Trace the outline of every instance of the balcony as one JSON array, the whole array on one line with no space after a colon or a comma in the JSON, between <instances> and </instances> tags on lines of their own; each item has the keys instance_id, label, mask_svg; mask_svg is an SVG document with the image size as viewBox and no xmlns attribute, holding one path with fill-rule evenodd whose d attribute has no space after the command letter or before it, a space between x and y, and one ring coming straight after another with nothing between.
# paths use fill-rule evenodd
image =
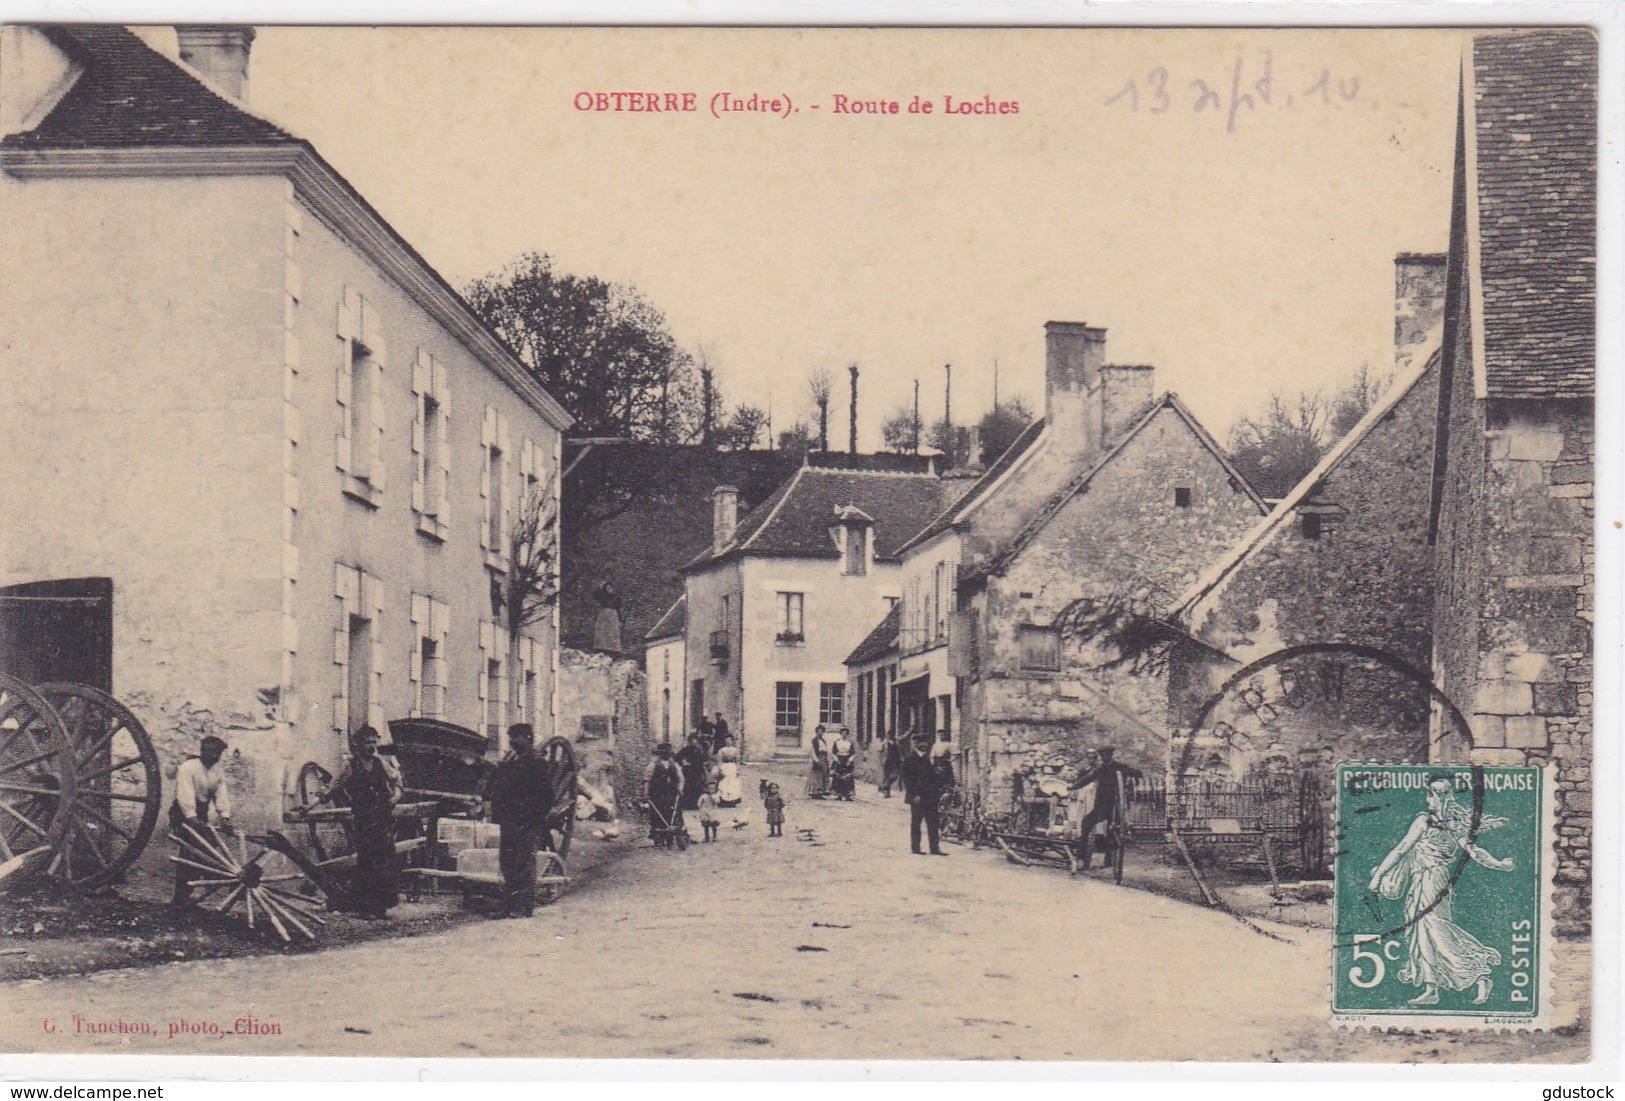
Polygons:
<instances>
[{"instance_id":1,"label":"balcony","mask_svg":"<svg viewBox=\"0 0 1625 1101\"><path fill-rule=\"evenodd\" d=\"M802 632L788 631L778 633L775 637L776 644L787 646L798 646L804 644L805 640L805 636Z\"/></svg>"},{"instance_id":2,"label":"balcony","mask_svg":"<svg viewBox=\"0 0 1625 1101\"><path fill-rule=\"evenodd\" d=\"M730 644L728 632L724 630L715 630L710 633L709 642L709 653L713 662L724 663L728 661L730 654Z\"/></svg>"}]
</instances>

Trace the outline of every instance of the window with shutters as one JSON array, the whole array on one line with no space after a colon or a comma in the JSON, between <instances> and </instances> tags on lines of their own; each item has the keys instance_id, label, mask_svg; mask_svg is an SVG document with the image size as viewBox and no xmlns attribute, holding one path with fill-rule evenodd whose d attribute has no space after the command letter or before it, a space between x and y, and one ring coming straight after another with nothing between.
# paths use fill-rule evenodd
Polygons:
<instances>
[{"instance_id":1,"label":"window with shutters","mask_svg":"<svg viewBox=\"0 0 1625 1101\"><path fill-rule=\"evenodd\" d=\"M493 407L487 406L482 428L482 454L480 492L484 504L480 531L487 567L506 573L508 566L509 534L512 530L514 504L516 495L512 482L515 451L511 446L508 421Z\"/></svg>"},{"instance_id":2,"label":"window with shutters","mask_svg":"<svg viewBox=\"0 0 1625 1101\"><path fill-rule=\"evenodd\" d=\"M410 612L415 645L410 658L409 677L413 702L412 714L417 717L445 718L448 713L447 688L449 681L447 674L448 651L446 644L449 615L448 606L426 595L413 593Z\"/></svg>"},{"instance_id":3,"label":"window with shutters","mask_svg":"<svg viewBox=\"0 0 1625 1101\"><path fill-rule=\"evenodd\" d=\"M383 637L380 627L383 616L383 586L380 579L358 568L338 562L335 568L335 595L340 603L333 658L337 671L332 728L338 734L347 735L364 724L384 730L384 715L382 703Z\"/></svg>"},{"instance_id":4,"label":"window with shutters","mask_svg":"<svg viewBox=\"0 0 1625 1101\"><path fill-rule=\"evenodd\" d=\"M1059 630L1054 627L1029 625L1018 627L1021 669L1033 671L1057 671L1061 669L1061 643Z\"/></svg>"},{"instance_id":5,"label":"window with shutters","mask_svg":"<svg viewBox=\"0 0 1625 1101\"><path fill-rule=\"evenodd\" d=\"M449 496L450 450L448 445L450 400L446 368L431 354L419 348L413 371L414 421L412 431L413 469L412 503L419 533L443 542L449 531L450 500Z\"/></svg>"},{"instance_id":6,"label":"window with shutters","mask_svg":"<svg viewBox=\"0 0 1625 1101\"><path fill-rule=\"evenodd\" d=\"M863 575L867 573L869 531L866 527L851 525L846 528L845 559L844 572L848 575Z\"/></svg>"},{"instance_id":7,"label":"window with shutters","mask_svg":"<svg viewBox=\"0 0 1625 1101\"><path fill-rule=\"evenodd\" d=\"M371 507L379 506L385 483L385 467L383 462L385 345L376 308L362 295L347 286L344 290L337 311L338 360L336 398L340 411L340 427L336 442L336 465L341 474L343 490L347 496Z\"/></svg>"}]
</instances>

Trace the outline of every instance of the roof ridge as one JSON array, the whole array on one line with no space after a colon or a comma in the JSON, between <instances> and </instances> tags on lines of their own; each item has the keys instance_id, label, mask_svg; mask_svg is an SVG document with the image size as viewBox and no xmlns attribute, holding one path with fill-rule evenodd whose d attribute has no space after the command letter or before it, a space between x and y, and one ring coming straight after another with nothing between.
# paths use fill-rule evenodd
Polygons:
<instances>
[{"instance_id":1,"label":"roof ridge","mask_svg":"<svg viewBox=\"0 0 1625 1101\"><path fill-rule=\"evenodd\" d=\"M1442 354L1442 336L1435 335L1423 347L1432 349L1427 356L1420 358L1421 366L1410 370L1410 378L1397 378L1391 387L1322 458L1262 519L1194 581L1169 608L1170 618L1180 619L1215 590L1316 486L1339 467L1387 414L1391 412L1440 361Z\"/></svg>"},{"instance_id":2,"label":"roof ridge","mask_svg":"<svg viewBox=\"0 0 1625 1101\"><path fill-rule=\"evenodd\" d=\"M804 465L799 467L768 513L744 543L740 543L734 548L743 554L771 524L794 492L803 475L811 469ZM729 546L725 546L718 556L728 553Z\"/></svg>"}]
</instances>

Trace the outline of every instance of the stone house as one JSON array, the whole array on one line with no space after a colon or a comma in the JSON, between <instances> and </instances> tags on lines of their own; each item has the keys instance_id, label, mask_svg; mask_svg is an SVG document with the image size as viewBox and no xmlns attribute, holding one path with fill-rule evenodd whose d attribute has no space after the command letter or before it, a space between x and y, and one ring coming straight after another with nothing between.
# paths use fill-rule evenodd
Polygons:
<instances>
[{"instance_id":1,"label":"stone house","mask_svg":"<svg viewBox=\"0 0 1625 1101\"><path fill-rule=\"evenodd\" d=\"M6 349L0 403L10 428L0 459L7 496L0 584L100 589L108 597L84 611L112 641L94 676L128 704L154 735L168 776L204 733L227 739L241 820L253 828L277 821L291 777L307 759L334 768L354 727L425 715L490 733L521 717L552 731L556 615L511 644L491 592L508 568L508 536L523 498L557 483L563 431L572 421L451 288L312 147L246 108L249 28L0 27L4 138L0 142L1 345ZM25 679L52 675L53 644L8 615L3 649Z\"/></svg>"},{"instance_id":2,"label":"stone house","mask_svg":"<svg viewBox=\"0 0 1625 1101\"><path fill-rule=\"evenodd\" d=\"M644 665L648 692L647 711L654 742L679 740L698 723L699 716L686 717L686 604L686 594L679 597L644 638Z\"/></svg>"},{"instance_id":3,"label":"stone house","mask_svg":"<svg viewBox=\"0 0 1625 1101\"><path fill-rule=\"evenodd\" d=\"M1443 255L1402 254L1396 261L1395 380L1369 411L1249 533L1209 566L1173 605L1168 620L1187 635L1168 652L1171 724L1181 732L1201 728L1169 765L1176 772L1244 780L1264 769L1291 774L1345 760L1428 761L1435 702L1428 688L1432 646L1433 554L1428 535L1445 285ZM1249 674L1245 690L1270 698L1264 717L1237 698L1215 709L1209 703L1242 668L1291 650L1299 655ZM1295 684L1336 682L1339 698L1294 689ZM1331 644L1340 647L1304 652L1299 648Z\"/></svg>"},{"instance_id":4,"label":"stone house","mask_svg":"<svg viewBox=\"0 0 1625 1101\"><path fill-rule=\"evenodd\" d=\"M1484 764L1544 763L1557 771L1556 916L1560 930L1581 931L1589 924L1592 858L1594 546L1594 414L1596 293L1597 39L1586 29L1542 29L1475 37L1463 65L1435 463L1430 500L1430 533L1436 548L1433 667L1438 686L1467 712L1473 733L1468 758Z\"/></svg>"},{"instance_id":5,"label":"stone house","mask_svg":"<svg viewBox=\"0 0 1625 1101\"><path fill-rule=\"evenodd\" d=\"M686 704L691 726L701 714L723 713L747 758L801 753L818 725L848 725L845 657L901 595L899 547L942 508L945 483L934 474L807 466L740 519L737 490L730 485L715 488L712 545L684 568Z\"/></svg>"},{"instance_id":6,"label":"stone house","mask_svg":"<svg viewBox=\"0 0 1625 1101\"><path fill-rule=\"evenodd\" d=\"M846 658L849 708L854 736L861 749L859 768L860 775L871 781L879 781L879 754L870 748L881 744L898 730L897 699L892 689L897 681L900 651L901 602L892 607L881 621Z\"/></svg>"},{"instance_id":7,"label":"stone house","mask_svg":"<svg viewBox=\"0 0 1625 1101\"><path fill-rule=\"evenodd\" d=\"M1101 646L1074 630L1083 608L1114 603L1137 604L1189 583L1200 566L1254 523L1265 507L1215 442L1174 394L1154 395L1151 367L1106 365L1104 329L1053 321L1046 326L1046 416L1031 427L954 503L905 546L894 705L899 729L932 729L954 742L962 777L974 777L978 796L1000 802L1015 789L1018 776L1075 762L1082 748L1111 742L1129 761L1159 767L1166 742L1165 703L1157 674L1107 671Z\"/></svg>"}]
</instances>

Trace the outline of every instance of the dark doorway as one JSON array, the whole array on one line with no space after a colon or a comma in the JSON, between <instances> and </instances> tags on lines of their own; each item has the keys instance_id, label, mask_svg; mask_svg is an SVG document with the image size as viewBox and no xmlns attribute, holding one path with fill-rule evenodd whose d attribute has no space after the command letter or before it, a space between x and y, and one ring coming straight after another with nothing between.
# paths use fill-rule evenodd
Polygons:
<instances>
[{"instance_id":1,"label":"dark doorway","mask_svg":"<svg viewBox=\"0 0 1625 1101\"><path fill-rule=\"evenodd\" d=\"M0 588L0 670L29 683L68 682L88 685L112 693L112 610L113 584L111 578L80 578L25 583Z\"/></svg>"}]
</instances>

